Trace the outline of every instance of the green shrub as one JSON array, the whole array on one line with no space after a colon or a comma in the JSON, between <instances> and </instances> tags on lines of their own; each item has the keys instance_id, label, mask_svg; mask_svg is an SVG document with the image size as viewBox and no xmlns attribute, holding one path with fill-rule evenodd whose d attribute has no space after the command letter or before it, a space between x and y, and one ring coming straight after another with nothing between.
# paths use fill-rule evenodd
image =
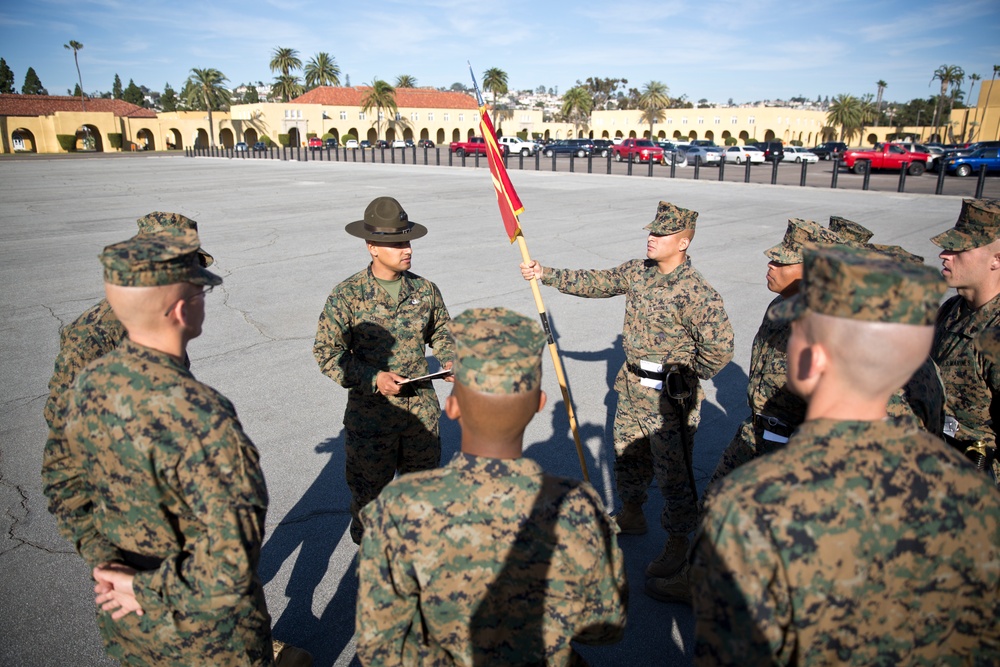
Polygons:
<instances>
[{"instance_id":1,"label":"green shrub","mask_svg":"<svg viewBox=\"0 0 1000 667\"><path fill-rule=\"evenodd\" d=\"M357 137L354 135L349 133L344 135L341 138L341 143L345 143L350 140L357 140Z\"/></svg>"},{"instance_id":2,"label":"green shrub","mask_svg":"<svg viewBox=\"0 0 1000 667\"><path fill-rule=\"evenodd\" d=\"M108 142L111 148L118 149L122 147L122 133L108 133Z\"/></svg>"},{"instance_id":3,"label":"green shrub","mask_svg":"<svg viewBox=\"0 0 1000 667\"><path fill-rule=\"evenodd\" d=\"M280 133L278 136L278 143L282 146L289 146L289 135L286 133Z\"/></svg>"},{"instance_id":4,"label":"green shrub","mask_svg":"<svg viewBox=\"0 0 1000 667\"><path fill-rule=\"evenodd\" d=\"M801 147L803 144L803 142L799 140L791 140L790 145L798 147Z\"/></svg>"},{"instance_id":5,"label":"green shrub","mask_svg":"<svg viewBox=\"0 0 1000 667\"><path fill-rule=\"evenodd\" d=\"M313 132L308 132L307 135L307 140L310 139L315 138L317 137L317 133Z\"/></svg>"},{"instance_id":6,"label":"green shrub","mask_svg":"<svg viewBox=\"0 0 1000 667\"><path fill-rule=\"evenodd\" d=\"M727 146L733 146L737 145L738 141L735 137L730 136L725 139L724 145Z\"/></svg>"},{"instance_id":7,"label":"green shrub","mask_svg":"<svg viewBox=\"0 0 1000 667\"><path fill-rule=\"evenodd\" d=\"M259 139L259 141L263 142L265 145L269 147L273 145L273 143L271 139L266 135L261 135Z\"/></svg>"},{"instance_id":8,"label":"green shrub","mask_svg":"<svg viewBox=\"0 0 1000 667\"><path fill-rule=\"evenodd\" d=\"M58 134L55 136L61 148L65 151L70 152L75 150L77 140L76 135Z\"/></svg>"},{"instance_id":9,"label":"green shrub","mask_svg":"<svg viewBox=\"0 0 1000 667\"><path fill-rule=\"evenodd\" d=\"M328 132L321 137L324 141L325 141L329 139L333 139L336 138L332 133Z\"/></svg>"},{"instance_id":10,"label":"green shrub","mask_svg":"<svg viewBox=\"0 0 1000 667\"><path fill-rule=\"evenodd\" d=\"M528 132L525 130L521 130L523 131L518 132L516 136L520 139L526 141L528 138Z\"/></svg>"}]
</instances>

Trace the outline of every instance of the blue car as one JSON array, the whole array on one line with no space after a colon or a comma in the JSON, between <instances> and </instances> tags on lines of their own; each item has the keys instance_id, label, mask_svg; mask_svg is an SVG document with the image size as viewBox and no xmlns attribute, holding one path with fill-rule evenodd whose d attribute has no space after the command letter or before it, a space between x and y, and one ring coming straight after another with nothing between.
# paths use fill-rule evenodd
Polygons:
<instances>
[{"instance_id":1,"label":"blue car","mask_svg":"<svg viewBox=\"0 0 1000 667\"><path fill-rule=\"evenodd\" d=\"M944 167L947 173L953 173L958 176L968 176L978 173L982 165L986 166L987 173L1000 171L1000 157L998 157L999 148L981 148L967 155L961 156L947 156L944 160Z\"/></svg>"}]
</instances>

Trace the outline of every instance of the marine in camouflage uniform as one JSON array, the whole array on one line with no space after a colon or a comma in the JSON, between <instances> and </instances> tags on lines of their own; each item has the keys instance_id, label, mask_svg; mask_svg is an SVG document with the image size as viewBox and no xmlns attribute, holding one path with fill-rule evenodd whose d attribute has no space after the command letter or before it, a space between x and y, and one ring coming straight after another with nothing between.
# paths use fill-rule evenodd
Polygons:
<instances>
[{"instance_id":1,"label":"marine in camouflage uniform","mask_svg":"<svg viewBox=\"0 0 1000 667\"><path fill-rule=\"evenodd\" d=\"M182 362L187 339L200 333L204 312L202 288L221 284L221 278L202 267L198 258L199 238L194 230L168 229L107 247L101 255L110 304L127 309L118 313L126 324L137 317L132 287L166 289L142 296L148 303L180 296L156 325L157 343L171 352L142 345L129 338L81 371L65 402L64 432L48 439L42 469L44 488L60 530L94 571L98 584L98 626L109 655L128 665L272 665L271 623L257 571L268 498L256 448L245 434L230 400L195 379ZM106 582L113 570L133 575L129 586L141 611L113 619L121 592ZM145 341L152 330L143 319L139 332ZM162 344L168 338L177 348Z\"/></svg>"},{"instance_id":2,"label":"marine in camouflage uniform","mask_svg":"<svg viewBox=\"0 0 1000 667\"><path fill-rule=\"evenodd\" d=\"M622 639L628 598L622 554L598 493L588 483L545 474L536 462L521 457L523 430L544 403L541 385L541 353L546 340L539 324L504 308L467 310L448 325L456 344L455 388L446 405L450 417L462 419L462 452L443 468L403 475L388 485L362 512L365 527L358 565L357 654L363 665L585 665L570 643L607 644Z\"/></svg>"},{"instance_id":3,"label":"marine in camouflage uniform","mask_svg":"<svg viewBox=\"0 0 1000 667\"><path fill-rule=\"evenodd\" d=\"M977 353L973 344L974 337L985 329L1000 326L1000 275L995 266L1000 260L1000 200L979 200L965 199L955 227L932 238L932 242L942 248L943 274L949 286L957 288L958 294L941 305L936 322L936 335L931 354L939 366L946 393L947 441L984 469L992 468L994 477L1000 485L1000 467L996 455L996 425L1000 411L1000 365Z\"/></svg>"},{"instance_id":4,"label":"marine in camouflage uniform","mask_svg":"<svg viewBox=\"0 0 1000 667\"><path fill-rule=\"evenodd\" d=\"M856 391L858 367L831 376L831 368L866 351L841 348L836 356L817 348L807 329L792 331L789 382L811 401L807 418L784 448L734 470L711 497L695 542L691 572L696 620L696 665L737 664L862 665L885 664L993 664L1000 648L1000 573L995 566L1000 535L1000 494L957 453L909 419L870 419L887 403L894 381L902 383L907 367L915 368L920 350L930 347L930 327L944 284L930 267L900 264L870 252L841 246L805 251L805 282L799 295L771 309L768 316L780 318L826 317L810 323L813 332L830 329L829 322L851 320L837 339L842 345L876 335L900 353L877 351L890 359L865 375L889 378ZM847 403L865 417L831 413L831 408ZM892 325L872 332L871 322ZM864 359L863 364L878 365L880 360ZM825 367L811 361L825 357Z\"/></svg>"},{"instance_id":5,"label":"marine in camouflage uniform","mask_svg":"<svg viewBox=\"0 0 1000 667\"><path fill-rule=\"evenodd\" d=\"M426 227L411 221L395 199L380 196L368 205L364 219L346 225L347 232L366 240L373 259L369 266L336 286L328 298L320 317L313 352L322 372L349 391L345 416L346 480L352 496L350 534L355 543L360 543L363 527L359 517L360 510L377 496L397 471L403 473L438 467L441 455L439 432L440 405L431 380L397 385L392 381L428 375L425 347L429 345L447 369L454 354L445 327L450 317L437 285L409 271L409 241L426 235ZM380 281L375 272L390 271L396 278ZM388 395L379 384L379 376L391 385Z\"/></svg>"},{"instance_id":6,"label":"marine in camouflage uniform","mask_svg":"<svg viewBox=\"0 0 1000 667\"><path fill-rule=\"evenodd\" d=\"M663 553L647 567L647 576L668 576L683 564L688 544L687 536L697 524L697 501L690 461L693 438L700 421L700 405L704 396L699 380L712 378L733 358L734 336L722 299L693 266L686 252L694 231L698 213L660 201L654 221L645 227L649 232L646 260L635 259L609 270L568 270L521 264L524 277L541 274L541 282L568 294L591 298L605 298L626 294L623 345L626 359L613 384L619 400L614 422L615 470L617 490L625 506L615 519L624 533L641 534L647 530L642 511L650 482L655 475L665 501L660 523L670 535ZM642 370L642 361L664 366L662 372ZM669 391L667 372L680 382L680 390Z\"/></svg>"},{"instance_id":7,"label":"marine in camouflage uniform","mask_svg":"<svg viewBox=\"0 0 1000 667\"><path fill-rule=\"evenodd\" d=\"M125 331L105 298L81 314L74 322L60 330L60 350L54 365L54 372L49 383L49 395L44 410L44 415L49 428L59 428L58 417L64 407L63 399L79 372L90 362L103 356L118 346L125 337ZM180 214L155 211L137 220L139 234L152 233L168 228L198 229L197 222ZM214 258L199 247L198 253L203 266L208 267L213 263Z\"/></svg>"},{"instance_id":8,"label":"marine in camouflage uniform","mask_svg":"<svg viewBox=\"0 0 1000 667\"><path fill-rule=\"evenodd\" d=\"M806 405L804 400L790 391L786 383L787 367L786 349L790 328L787 322L771 320L765 315L752 344L747 394L751 415L743 421L716 466L707 488L711 489L715 483L740 465L782 446L797 426L804 420ZM769 308L796 294L799 289L803 248L836 244L839 238L832 230L836 223L831 217L831 230L825 229L813 221L791 218L780 243L763 252L768 259L768 288L779 295L769 304ZM790 276L785 278L783 272L794 266L800 267Z\"/></svg>"}]
</instances>

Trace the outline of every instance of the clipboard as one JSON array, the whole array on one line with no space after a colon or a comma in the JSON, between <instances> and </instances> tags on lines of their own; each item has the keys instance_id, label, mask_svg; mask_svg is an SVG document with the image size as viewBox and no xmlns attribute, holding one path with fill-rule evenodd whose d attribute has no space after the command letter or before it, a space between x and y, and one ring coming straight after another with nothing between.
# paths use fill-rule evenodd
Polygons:
<instances>
[{"instance_id":1,"label":"clipboard","mask_svg":"<svg viewBox=\"0 0 1000 667\"><path fill-rule=\"evenodd\" d=\"M402 385L414 382L423 381L427 381L444 378L452 375L453 371L450 369L442 370L437 372L414 378L410 378L398 381L396 381L398 385Z\"/></svg>"}]
</instances>

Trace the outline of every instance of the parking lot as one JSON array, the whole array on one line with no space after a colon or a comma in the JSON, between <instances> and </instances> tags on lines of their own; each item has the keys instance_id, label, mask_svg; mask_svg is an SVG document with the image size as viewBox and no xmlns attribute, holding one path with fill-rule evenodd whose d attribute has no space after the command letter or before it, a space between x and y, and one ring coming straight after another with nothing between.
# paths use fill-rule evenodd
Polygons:
<instances>
[{"instance_id":1,"label":"parking lot","mask_svg":"<svg viewBox=\"0 0 1000 667\"><path fill-rule=\"evenodd\" d=\"M345 485L342 417L347 393L320 373L311 352L317 319L331 287L367 264L364 243L343 231L375 196L393 195L430 233L413 244L413 271L436 281L453 316L470 307L502 305L530 315L535 312L531 291L518 270L519 252L505 237L488 171L480 170L396 164L184 157L180 153L114 158L97 156L0 160L0 196L4 202L0 232L0 314L5 328L0 344L0 572L0 618L5 620L0 665L109 665L98 640L89 572L48 515L39 474L46 433L42 412L61 327L103 296L99 250L136 233L135 219L153 210L178 211L198 221L203 245L226 282L207 298L205 331L189 348L192 372L233 400L246 432L260 450L271 501L260 568L276 637L311 650L319 667L355 664L352 638L356 598L355 547L347 534L349 497ZM961 207L960 197L798 187L793 165L779 168L797 187L733 183L691 179L690 167L670 181L658 166L652 179L616 171L610 176L570 174L564 158L556 171L521 169L513 159L511 178L527 210L520 220L531 255L547 266L609 268L645 253L646 226L661 198L700 212L691 254L695 266L722 294L736 334L736 358L708 383L694 452L695 475L702 488L746 411L746 390L751 341L772 296L764 287L765 249L779 241L791 216L824 221L835 213L875 230L875 242L901 245L937 266L931 236L953 225ZM591 480L610 510L614 507L611 428L616 399L610 387L623 359L620 337L625 299L578 299L542 288L571 389ZM657 603L642 593L644 567L661 550L665 537L656 520L663 499L654 487L646 511L650 534L621 538L631 590L626 636L618 645L580 648L593 666L687 665L692 659L693 617L689 607ZM551 362L545 358L544 388L550 400L526 431L526 454L554 474L581 477L580 469ZM442 419L445 460L458 450L459 426ZM442 401L450 390L439 384ZM717 177L715 167L700 172Z\"/></svg>"},{"instance_id":2,"label":"parking lot","mask_svg":"<svg viewBox=\"0 0 1000 667\"><path fill-rule=\"evenodd\" d=\"M610 157L578 157L574 155L556 155L548 158L539 153L533 156L509 155L507 161L509 171L539 171L604 175L629 175L634 178L671 178L685 180L705 180L738 183L772 184L772 162L748 166L729 163L720 168L712 165L703 165L697 169L692 165L675 168L658 164L618 162ZM215 154L236 159L282 159L286 160L415 165L488 168L485 155L467 155L463 158L449 154L447 146L430 148L347 150L272 149L261 153L235 153L221 149ZM833 189L833 161L826 161L804 165L782 160L775 176L775 184ZM961 177L945 175L941 195L972 197L976 194L977 176ZM936 194L939 172L926 172L918 176L906 175L903 192L918 194ZM898 192L900 183L899 171L872 171L867 189L880 192ZM864 190L864 176L855 174L841 166L837 174L836 190ZM985 179L982 197L1000 198L1000 177L991 174Z\"/></svg>"}]
</instances>

